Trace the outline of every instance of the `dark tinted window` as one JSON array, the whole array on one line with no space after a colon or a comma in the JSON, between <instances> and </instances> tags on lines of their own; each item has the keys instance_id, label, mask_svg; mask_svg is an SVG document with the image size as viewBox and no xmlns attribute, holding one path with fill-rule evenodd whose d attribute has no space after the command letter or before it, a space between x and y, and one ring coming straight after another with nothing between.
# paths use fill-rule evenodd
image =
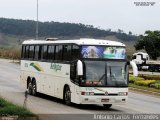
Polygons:
<instances>
[{"instance_id":1,"label":"dark tinted window","mask_svg":"<svg viewBox=\"0 0 160 120\"><path fill-rule=\"evenodd\" d=\"M24 58L28 58L29 56L29 46L27 46L29 45L25 46L25 54Z\"/></svg>"},{"instance_id":2,"label":"dark tinted window","mask_svg":"<svg viewBox=\"0 0 160 120\"><path fill-rule=\"evenodd\" d=\"M45 45L42 47L42 59L47 59L48 47L49 46Z\"/></svg>"},{"instance_id":3,"label":"dark tinted window","mask_svg":"<svg viewBox=\"0 0 160 120\"><path fill-rule=\"evenodd\" d=\"M40 58L40 47L41 46L37 45L35 47L35 53L34 58L35 60L39 60Z\"/></svg>"},{"instance_id":4,"label":"dark tinted window","mask_svg":"<svg viewBox=\"0 0 160 120\"><path fill-rule=\"evenodd\" d=\"M34 58L34 46L30 46L29 49L29 58L32 59Z\"/></svg>"},{"instance_id":5,"label":"dark tinted window","mask_svg":"<svg viewBox=\"0 0 160 120\"><path fill-rule=\"evenodd\" d=\"M64 45L63 52L63 60L68 61L70 61L72 57L71 54L71 45Z\"/></svg>"},{"instance_id":6,"label":"dark tinted window","mask_svg":"<svg viewBox=\"0 0 160 120\"><path fill-rule=\"evenodd\" d=\"M56 47L55 56L55 60L62 60L63 47L62 45L57 45Z\"/></svg>"},{"instance_id":7,"label":"dark tinted window","mask_svg":"<svg viewBox=\"0 0 160 120\"><path fill-rule=\"evenodd\" d=\"M21 58L25 58L25 46L22 46Z\"/></svg>"},{"instance_id":8,"label":"dark tinted window","mask_svg":"<svg viewBox=\"0 0 160 120\"><path fill-rule=\"evenodd\" d=\"M72 48L72 60L80 59L79 58L79 46L75 45L73 45Z\"/></svg>"},{"instance_id":9,"label":"dark tinted window","mask_svg":"<svg viewBox=\"0 0 160 120\"><path fill-rule=\"evenodd\" d=\"M54 60L54 52L55 46L51 45L49 46L48 47L48 59L50 60Z\"/></svg>"}]
</instances>

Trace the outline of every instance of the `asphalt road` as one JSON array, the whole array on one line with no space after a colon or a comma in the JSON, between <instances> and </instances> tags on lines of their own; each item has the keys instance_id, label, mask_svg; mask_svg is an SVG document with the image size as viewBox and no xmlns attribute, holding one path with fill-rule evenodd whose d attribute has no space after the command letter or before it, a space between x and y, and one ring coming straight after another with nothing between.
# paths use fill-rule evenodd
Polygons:
<instances>
[{"instance_id":1,"label":"asphalt road","mask_svg":"<svg viewBox=\"0 0 160 120\"><path fill-rule=\"evenodd\" d=\"M139 113L137 114L145 113L149 113L160 114L160 98L137 93L129 92L129 97L128 102L124 105L113 105L111 109L107 110L105 110L102 106L96 105L77 105L73 104L72 106L68 106L64 104L63 104L62 100L47 96L41 94L37 97L32 96L28 96L27 103L27 108L28 108L33 112L41 115L39 115L41 119L62 119L68 117L67 119L71 118L70 117L74 119L75 118L78 120L83 119L81 120L90 119L86 117L88 116L83 115L83 116L80 114L113 114L118 113L116 114L135 113ZM24 93L25 89L23 89L20 85L20 68L19 64L12 63L12 62L13 61L9 60L0 59L0 97L2 97L16 104L23 105L24 101ZM60 114L73 114L75 115L64 116ZM55 116L55 114L57 115L59 116Z\"/></svg>"}]
</instances>

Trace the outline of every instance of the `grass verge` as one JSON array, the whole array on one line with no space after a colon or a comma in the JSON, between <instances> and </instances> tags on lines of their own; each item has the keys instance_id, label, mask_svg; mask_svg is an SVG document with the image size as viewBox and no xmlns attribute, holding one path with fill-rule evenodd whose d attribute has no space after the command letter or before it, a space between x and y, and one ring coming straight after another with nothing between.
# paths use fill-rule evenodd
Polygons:
<instances>
[{"instance_id":1,"label":"grass verge","mask_svg":"<svg viewBox=\"0 0 160 120\"><path fill-rule=\"evenodd\" d=\"M144 86L139 86L132 83L129 83L129 87L137 88L143 90L147 90L153 92L160 93L160 90L157 89Z\"/></svg>"},{"instance_id":2,"label":"grass verge","mask_svg":"<svg viewBox=\"0 0 160 120\"><path fill-rule=\"evenodd\" d=\"M1 98L0 99L0 116L11 116L26 117L36 117L36 115L32 113L28 110L24 108L17 105L14 105L14 104L7 101Z\"/></svg>"}]
</instances>

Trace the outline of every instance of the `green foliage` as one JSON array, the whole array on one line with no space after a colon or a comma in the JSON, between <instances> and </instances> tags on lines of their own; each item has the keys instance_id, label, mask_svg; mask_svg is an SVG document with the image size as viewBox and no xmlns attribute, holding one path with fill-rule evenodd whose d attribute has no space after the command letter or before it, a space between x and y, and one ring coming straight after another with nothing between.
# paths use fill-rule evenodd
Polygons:
<instances>
[{"instance_id":1,"label":"green foliage","mask_svg":"<svg viewBox=\"0 0 160 120\"><path fill-rule=\"evenodd\" d=\"M139 86L152 87L150 88L160 89L160 80L153 80L152 78L158 78L158 76L154 75L147 75L136 77L132 76L134 75L129 75L129 83L136 86L136 85ZM147 78L151 78L150 80Z\"/></svg>"},{"instance_id":2,"label":"green foliage","mask_svg":"<svg viewBox=\"0 0 160 120\"><path fill-rule=\"evenodd\" d=\"M133 82L137 85L142 86L148 86L149 88L150 85L155 83L157 81L153 80L140 80Z\"/></svg>"},{"instance_id":3,"label":"green foliage","mask_svg":"<svg viewBox=\"0 0 160 120\"><path fill-rule=\"evenodd\" d=\"M160 76L158 75L139 75L139 77L141 77L145 79L156 80L160 80Z\"/></svg>"},{"instance_id":4,"label":"green foliage","mask_svg":"<svg viewBox=\"0 0 160 120\"><path fill-rule=\"evenodd\" d=\"M12 105L11 104L6 102L4 99L0 99L0 109L8 105Z\"/></svg>"},{"instance_id":5,"label":"green foliage","mask_svg":"<svg viewBox=\"0 0 160 120\"><path fill-rule=\"evenodd\" d=\"M160 43L159 45L160 41L160 31L147 31L146 30L145 35L141 35L139 36L139 40L136 44L135 46L136 50L140 50L145 49L148 54L149 54L152 59L156 60L158 56L159 58L160 54Z\"/></svg>"},{"instance_id":6,"label":"green foliage","mask_svg":"<svg viewBox=\"0 0 160 120\"><path fill-rule=\"evenodd\" d=\"M33 114L28 110L24 108L17 105L11 104L13 103L8 102L3 99L0 98L0 116L3 115L19 115L17 116L21 117L36 116Z\"/></svg>"},{"instance_id":7,"label":"green foliage","mask_svg":"<svg viewBox=\"0 0 160 120\"><path fill-rule=\"evenodd\" d=\"M154 92L160 93L160 90L158 89L153 88L146 86L148 87L144 86L139 86L132 83L130 83L129 86L130 87L136 88L144 90L146 90Z\"/></svg>"},{"instance_id":8,"label":"green foliage","mask_svg":"<svg viewBox=\"0 0 160 120\"><path fill-rule=\"evenodd\" d=\"M135 83L135 81L141 81L145 79L141 77L134 77L133 75L129 75L129 83Z\"/></svg>"},{"instance_id":9,"label":"green foliage","mask_svg":"<svg viewBox=\"0 0 160 120\"><path fill-rule=\"evenodd\" d=\"M138 37L130 34L129 35L125 33L121 32L120 33L114 32L109 29L110 30L105 30L94 27L91 25L86 25L79 23L80 24L70 23L63 23L55 22L51 21L53 22L39 22L39 37L57 37L62 39L68 37L66 38L87 37L97 38L101 37L103 38L107 36L113 35L120 39L124 41L136 41ZM2 33L14 35L18 35L31 37L35 37L35 29L36 21L26 20L22 20L10 19L0 18L0 33Z\"/></svg>"},{"instance_id":10,"label":"green foliage","mask_svg":"<svg viewBox=\"0 0 160 120\"><path fill-rule=\"evenodd\" d=\"M155 84L151 84L150 87L158 89L160 89L160 82L158 81L156 81Z\"/></svg>"}]
</instances>

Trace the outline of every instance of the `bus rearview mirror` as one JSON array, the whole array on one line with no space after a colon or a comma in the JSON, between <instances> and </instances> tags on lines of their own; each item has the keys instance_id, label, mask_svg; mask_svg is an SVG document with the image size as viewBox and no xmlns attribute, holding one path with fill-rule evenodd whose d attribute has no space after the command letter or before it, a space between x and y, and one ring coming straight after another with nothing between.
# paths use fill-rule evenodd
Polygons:
<instances>
[{"instance_id":1,"label":"bus rearview mirror","mask_svg":"<svg viewBox=\"0 0 160 120\"><path fill-rule=\"evenodd\" d=\"M130 61L130 65L131 65L133 70L133 74L134 76L138 76L138 69L136 63L134 61Z\"/></svg>"},{"instance_id":2,"label":"bus rearview mirror","mask_svg":"<svg viewBox=\"0 0 160 120\"><path fill-rule=\"evenodd\" d=\"M78 60L77 63L77 74L78 76L82 76L83 74L83 65L82 61Z\"/></svg>"}]
</instances>

